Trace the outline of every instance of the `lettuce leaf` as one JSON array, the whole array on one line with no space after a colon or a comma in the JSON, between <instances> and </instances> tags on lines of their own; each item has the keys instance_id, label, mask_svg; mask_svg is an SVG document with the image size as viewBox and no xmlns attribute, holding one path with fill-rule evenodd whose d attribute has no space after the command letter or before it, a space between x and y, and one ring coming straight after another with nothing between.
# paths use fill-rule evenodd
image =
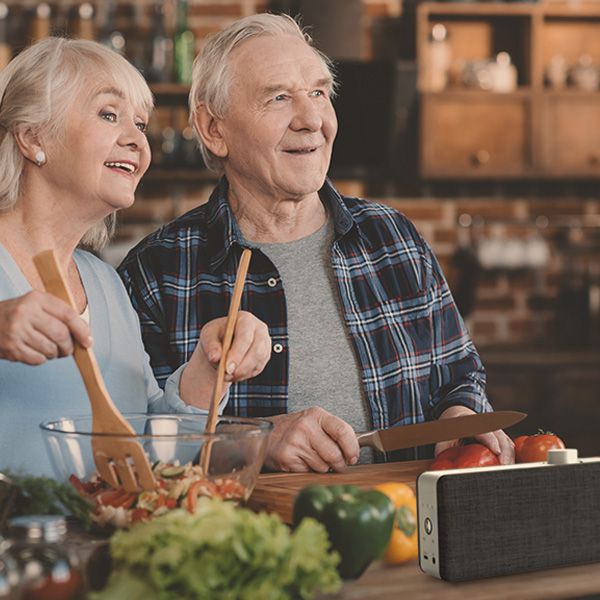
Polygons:
<instances>
[{"instance_id":1,"label":"lettuce leaf","mask_svg":"<svg viewBox=\"0 0 600 600\"><path fill-rule=\"evenodd\" d=\"M264 513L256 514L231 503L201 497L194 515L184 510L175 510L153 520L116 533L110 541L113 571L106 589L90 596L94 600L137 600L138 596L169 600L175 597L184 599L239 600L309 600L318 591L328 593L336 592L341 584L336 568L339 558L336 552L329 552L329 541L324 526L311 519L305 519L293 533L278 517Z\"/></svg>"}]
</instances>

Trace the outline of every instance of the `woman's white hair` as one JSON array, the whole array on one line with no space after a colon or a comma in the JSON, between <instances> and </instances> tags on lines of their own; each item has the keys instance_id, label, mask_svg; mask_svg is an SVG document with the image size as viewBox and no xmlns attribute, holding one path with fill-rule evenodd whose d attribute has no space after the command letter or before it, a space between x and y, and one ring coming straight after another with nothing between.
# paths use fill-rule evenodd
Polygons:
<instances>
[{"instance_id":1,"label":"woman's white hair","mask_svg":"<svg viewBox=\"0 0 600 600\"><path fill-rule=\"evenodd\" d=\"M0 73L0 211L11 209L20 198L25 159L15 141L16 126L27 124L42 139L63 140L67 114L82 90L99 78L109 78L121 89L138 109L149 113L153 107L152 93L141 74L122 56L96 42L49 37L27 48L13 59ZM114 229L115 213L85 233L80 244L95 250L100 249L108 240Z\"/></svg>"},{"instance_id":2,"label":"woman's white hair","mask_svg":"<svg viewBox=\"0 0 600 600\"><path fill-rule=\"evenodd\" d=\"M247 40L256 36L267 36L288 35L298 37L307 43L321 60L331 76L333 84L332 94L335 89L335 75L332 61L325 55L313 46L312 38L302 29L294 18L284 14L279 15L264 13L246 17L236 21L225 29L209 37L201 52L196 58L193 65L192 81L189 99L190 124L194 129L195 135L206 166L217 173L223 173L223 163L221 158L213 154L204 144L195 126L195 113L199 104L203 104L210 115L217 118L223 118L227 109L231 79L229 59L234 49Z\"/></svg>"}]
</instances>

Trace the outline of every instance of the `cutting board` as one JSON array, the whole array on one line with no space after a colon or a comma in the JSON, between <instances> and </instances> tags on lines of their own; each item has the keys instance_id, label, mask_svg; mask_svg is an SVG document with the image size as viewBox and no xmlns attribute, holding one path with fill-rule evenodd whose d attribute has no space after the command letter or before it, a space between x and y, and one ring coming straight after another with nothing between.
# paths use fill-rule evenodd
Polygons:
<instances>
[{"instance_id":1,"label":"cutting board","mask_svg":"<svg viewBox=\"0 0 600 600\"><path fill-rule=\"evenodd\" d=\"M291 523L294 499L299 491L306 486L316 484L324 485L341 484L353 484L365 488L389 481L403 482L415 489L416 479L419 474L427 469L431 461L427 460L361 465L350 467L343 473L276 473L260 475L254 490L246 505L255 510L263 510L279 514L285 522Z\"/></svg>"}]
</instances>

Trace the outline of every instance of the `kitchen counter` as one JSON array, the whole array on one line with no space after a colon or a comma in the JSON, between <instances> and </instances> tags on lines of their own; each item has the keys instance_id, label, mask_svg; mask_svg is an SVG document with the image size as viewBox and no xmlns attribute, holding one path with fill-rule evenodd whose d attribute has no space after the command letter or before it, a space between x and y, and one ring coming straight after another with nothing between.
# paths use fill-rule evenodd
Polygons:
<instances>
[{"instance_id":1,"label":"kitchen counter","mask_svg":"<svg viewBox=\"0 0 600 600\"><path fill-rule=\"evenodd\" d=\"M400 566L386 566L379 563L373 564L358 581L346 583L340 593L335 596L319 597L349 600L397 600L402 597L412 600L464 600L469 597L478 600L541 600L585 598L589 600L600 597L600 564L596 564L562 568L502 577L491 578L468 582L450 583L438 580L421 572L416 561ZM518 535L515 535L515 543L518 543Z\"/></svg>"},{"instance_id":2,"label":"kitchen counter","mask_svg":"<svg viewBox=\"0 0 600 600\"><path fill-rule=\"evenodd\" d=\"M388 566L375 562L359 580L346 583L339 595L326 597L347 600L398 600L401 596L414 600L463 600L470 597L479 600L504 600L511 599L526 600L578 598L592 596L600 598L600 563L571 567L458 583L447 583L420 572L417 561L399 566ZM293 501L297 492L308 484L354 484L366 487L386 481L401 481L414 488L417 476L429 466L430 461L425 460L349 467L344 473L308 474L277 473L261 475L249 503L252 508L276 512L287 522L291 521ZM515 531L515 544L519 544L519 534Z\"/></svg>"}]
</instances>

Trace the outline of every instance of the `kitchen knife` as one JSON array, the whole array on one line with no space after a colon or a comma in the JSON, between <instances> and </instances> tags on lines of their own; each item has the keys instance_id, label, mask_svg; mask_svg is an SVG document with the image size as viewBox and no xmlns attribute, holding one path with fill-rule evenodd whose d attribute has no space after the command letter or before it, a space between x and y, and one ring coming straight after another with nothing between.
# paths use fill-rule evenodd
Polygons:
<instances>
[{"instance_id":1,"label":"kitchen knife","mask_svg":"<svg viewBox=\"0 0 600 600\"><path fill-rule=\"evenodd\" d=\"M528 414L515 411L498 411L440 419L432 421L408 425L402 425L380 430L357 433L357 437L360 446L371 446L382 452L420 446L437 442L468 437L505 428L519 422L525 418Z\"/></svg>"}]
</instances>

